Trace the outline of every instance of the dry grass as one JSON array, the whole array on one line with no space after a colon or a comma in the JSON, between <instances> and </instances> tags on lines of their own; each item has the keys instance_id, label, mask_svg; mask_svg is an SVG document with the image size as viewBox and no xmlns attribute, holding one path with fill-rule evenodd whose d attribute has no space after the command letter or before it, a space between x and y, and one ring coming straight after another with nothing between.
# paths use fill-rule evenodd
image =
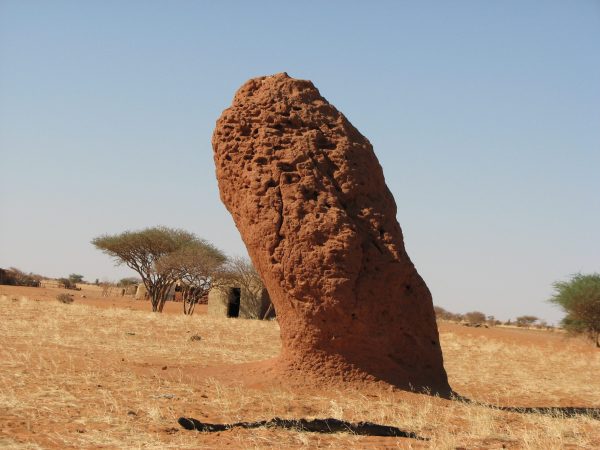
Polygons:
<instances>
[{"instance_id":1,"label":"dry grass","mask_svg":"<svg viewBox=\"0 0 600 450\"><path fill-rule=\"evenodd\" d=\"M206 316L163 315L120 309L100 309L89 306L0 296L0 447L26 449L49 448L275 448L503 448L600 448L600 422L585 416L573 418L508 412L458 401L449 401L417 394L390 392L323 391L299 392L278 388L258 391L227 384L214 377L199 378L191 368L258 360L275 356L279 350L278 328L275 322L216 319ZM444 330L441 335L450 382L458 392L473 399L508 406L600 406L600 352L581 353L567 342L561 347L510 343L489 338L483 339ZM430 441L355 436L350 434L323 435L272 429L245 430L236 429L218 434L198 434L179 430L176 420L181 414L216 422L269 419L276 416L290 418L315 418L334 417L351 421L371 421L415 432ZM201 342L188 339L196 334L202 337Z\"/></svg>"},{"instance_id":2,"label":"dry grass","mask_svg":"<svg viewBox=\"0 0 600 450\"><path fill-rule=\"evenodd\" d=\"M525 340L521 344L503 342L495 339L486 337L474 338L443 332L441 335L447 370L452 381L453 388L465 396L497 404L517 406L536 406L559 405L563 406L594 405L600 408L600 379L597 375L600 369L600 353L589 346L589 352L582 353L581 341L573 340L562 336L562 344L557 346L550 343L541 346L529 343ZM528 333L545 333L533 330Z\"/></svg>"}]
</instances>

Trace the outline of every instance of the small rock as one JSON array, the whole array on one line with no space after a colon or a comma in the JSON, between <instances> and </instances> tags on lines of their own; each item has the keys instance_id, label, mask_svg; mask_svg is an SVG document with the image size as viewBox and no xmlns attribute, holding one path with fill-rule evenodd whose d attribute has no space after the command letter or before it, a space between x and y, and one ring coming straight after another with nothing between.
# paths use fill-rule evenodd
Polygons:
<instances>
[{"instance_id":1,"label":"small rock","mask_svg":"<svg viewBox=\"0 0 600 450\"><path fill-rule=\"evenodd\" d=\"M201 336L197 335L193 335L190 337L190 341L200 341L202 339Z\"/></svg>"}]
</instances>

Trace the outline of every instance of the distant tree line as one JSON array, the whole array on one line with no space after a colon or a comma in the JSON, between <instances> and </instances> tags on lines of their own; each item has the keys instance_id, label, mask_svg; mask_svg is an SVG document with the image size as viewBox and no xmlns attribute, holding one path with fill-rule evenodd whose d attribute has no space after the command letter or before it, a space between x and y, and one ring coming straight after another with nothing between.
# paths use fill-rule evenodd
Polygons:
<instances>
[{"instance_id":1,"label":"distant tree line","mask_svg":"<svg viewBox=\"0 0 600 450\"><path fill-rule=\"evenodd\" d=\"M569 280L556 282L553 285L555 291L553 296L548 301L562 308L566 315L561 322L562 327L570 333L587 336L597 348L600 348L600 273L585 274L577 273L571 276ZM477 326L482 324L491 325L503 324L492 316L486 316L483 312L475 311L464 314L458 314L450 312L438 306L434 306L435 312L438 319L464 323ZM509 320L503 325L514 325L519 327L554 328L534 315L524 315L518 317L513 321Z\"/></svg>"},{"instance_id":2,"label":"distant tree line","mask_svg":"<svg viewBox=\"0 0 600 450\"><path fill-rule=\"evenodd\" d=\"M38 287L43 277L40 275L32 273L26 273L14 267L11 267L7 269L0 269L0 284L19 286Z\"/></svg>"},{"instance_id":3,"label":"distant tree line","mask_svg":"<svg viewBox=\"0 0 600 450\"><path fill-rule=\"evenodd\" d=\"M485 313L478 311L473 311L462 314L450 312L443 308L438 306L434 306L436 318L443 320L466 324L472 326L487 326L510 325L521 327L529 327L534 326L538 328L550 328L544 321L540 321L536 316L528 315L517 317L514 322L509 319L508 321L504 322L498 320L492 315L486 315Z\"/></svg>"},{"instance_id":4,"label":"distant tree line","mask_svg":"<svg viewBox=\"0 0 600 450\"><path fill-rule=\"evenodd\" d=\"M41 283L46 277L38 274L28 273L14 267L10 267L9 269L0 269L0 284L33 287L39 287ZM76 283L83 283L83 275L73 273L66 277L56 279L60 286L69 289L76 289Z\"/></svg>"}]
</instances>

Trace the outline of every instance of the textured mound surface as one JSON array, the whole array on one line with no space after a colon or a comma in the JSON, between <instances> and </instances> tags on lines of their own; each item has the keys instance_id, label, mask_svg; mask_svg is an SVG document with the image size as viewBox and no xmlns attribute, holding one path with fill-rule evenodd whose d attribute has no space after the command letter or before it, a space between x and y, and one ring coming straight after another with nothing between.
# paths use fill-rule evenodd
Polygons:
<instances>
[{"instance_id":1,"label":"textured mound surface","mask_svg":"<svg viewBox=\"0 0 600 450\"><path fill-rule=\"evenodd\" d=\"M332 379L378 379L403 388L428 388L441 393L449 393L430 292L405 252L402 233L396 218L396 206L371 145L334 106L328 103L310 81L293 79L285 73L248 80L237 92L232 104L218 120L213 136L213 147L221 198L233 217L253 261L264 281L274 303L281 329L283 348L276 367L290 375L301 373Z\"/></svg>"}]
</instances>

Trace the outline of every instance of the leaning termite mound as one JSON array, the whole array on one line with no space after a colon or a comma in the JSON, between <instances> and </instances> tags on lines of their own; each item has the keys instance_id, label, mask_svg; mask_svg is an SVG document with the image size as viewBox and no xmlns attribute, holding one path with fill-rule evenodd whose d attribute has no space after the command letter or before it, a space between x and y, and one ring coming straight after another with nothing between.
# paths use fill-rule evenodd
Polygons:
<instances>
[{"instance_id":1,"label":"leaning termite mound","mask_svg":"<svg viewBox=\"0 0 600 450\"><path fill-rule=\"evenodd\" d=\"M368 140L332 105L328 103L310 81L294 79L283 73L249 80L238 90L231 105L218 119L212 141L221 199L229 210L273 301L281 328L282 352L274 364L274 372L287 377L306 377L325 380L380 380L404 389L427 389L444 395L450 392L443 360L430 292L405 251L401 229L396 218L396 203L385 183L382 169Z\"/></svg>"}]
</instances>

